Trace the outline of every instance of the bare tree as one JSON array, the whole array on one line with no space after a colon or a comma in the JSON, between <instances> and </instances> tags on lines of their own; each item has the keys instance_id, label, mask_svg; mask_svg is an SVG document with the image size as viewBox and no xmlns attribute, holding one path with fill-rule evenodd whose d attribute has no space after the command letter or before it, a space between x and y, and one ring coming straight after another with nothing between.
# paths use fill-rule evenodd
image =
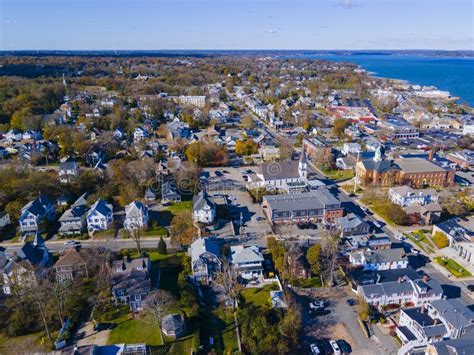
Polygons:
<instances>
[{"instance_id":1,"label":"bare tree","mask_svg":"<svg viewBox=\"0 0 474 355\"><path fill-rule=\"evenodd\" d=\"M162 320L170 310L175 300L171 293L168 291L162 290L158 290L152 292L145 301L145 308L147 312L152 318L154 322L158 327L161 338L162 343L164 343L164 340L161 325L162 327Z\"/></svg>"},{"instance_id":2,"label":"bare tree","mask_svg":"<svg viewBox=\"0 0 474 355\"><path fill-rule=\"evenodd\" d=\"M138 253L141 257L142 253L141 240L141 231L139 226L133 226L133 229L130 231L129 232L130 237L135 243L136 248Z\"/></svg>"},{"instance_id":3,"label":"bare tree","mask_svg":"<svg viewBox=\"0 0 474 355\"><path fill-rule=\"evenodd\" d=\"M336 230L331 230L326 233L325 243L322 252L321 277L330 288L333 284L333 278L336 265L338 250L338 243L339 239Z\"/></svg>"},{"instance_id":4,"label":"bare tree","mask_svg":"<svg viewBox=\"0 0 474 355\"><path fill-rule=\"evenodd\" d=\"M231 264L227 259L223 258L221 261L221 266L220 270L215 273L216 278L216 282L222 285L225 293L228 298L232 300L233 308L235 311L236 302L239 294L242 289L242 285L238 282L238 273L233 269Z\"/></svg>"},{"instance_id":5,"label":"bare tree","mask_svg":"<svg viewBox=\"0 0 474 355\"><path fill-rule=\"evenodd\" d=\"M43 282L50 282L50 286L49 284L48 287L51 291L51 295L53 296L56 310L62 326L64 325L65 311L65 304L67 299L72 295L73 291L73 285L70 280L66 280L59 282L55 282L50 280L46 280Z\"/></svg>"},{"instance_id":6,"label":"bare tree","mask_svg":"<svg viewBox=\"0 0 474 355\"><path fill-rule=\"evenodd\" d=\"M50 342L52 342L52 338L48 323L51 317L50 310L48 307L48 298L51 292L50 286L40 269L25 262L19 262L13 267L13 271L9 280L9 285L13 294L20 296L23 301L32 304L37 309L46 334Z\"/></svg>"}]
</instances>

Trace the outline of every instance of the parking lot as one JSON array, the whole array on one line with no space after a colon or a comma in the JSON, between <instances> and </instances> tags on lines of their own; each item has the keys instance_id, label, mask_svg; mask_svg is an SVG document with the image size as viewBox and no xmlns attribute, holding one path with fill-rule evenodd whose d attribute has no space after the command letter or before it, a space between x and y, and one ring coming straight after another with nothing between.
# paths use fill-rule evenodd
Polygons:
<instances>
[{"instance_id":1,"label":"parking lot","mask_svg":"<svg viewBox=\"0 0 474 355\"><path fill-rule=\"evenodd\" d=\"M310 354L310 344L317 344L320 349L322 354L332 354L329 343L330 340L343 340L349 344L353 354L367 355L390 354L397 354L398 345L392 337L382 335L379 331L369 339L363 333L358 323L357 306L348 304L348 299L355 299L356 295L347 287L338 287L331 289L317 289L317 291L297 291L297 298L302 307L302 313L304 341L304 347ZM326 300L326 305L325 312L316 312L309 307L309 303L318 300Z\"/></svg>"},{"instance_id":2,"label":"parking lot","mask_svg":"<svg viewBox=\"0 0 474 355\"><path fill-rule=\"evenodd\" d=\"M264 215L259 203L254 203L250 195L246 190L244 176L247 170L255 171L256 167L244 167L240 168L230 167L224 168L210 168L204 169L203 174L207 189L210 195L215 196L220 198L224 197L227 205L227 209L234 222L235 230L238 235L244 235L248 241L263 242L263 237L271 232L271 228ZM220 236L227 237L230 233L234 233L232 229L227 225L212 232ZM239 225L242 220L242 226Z\"/></svg>"}]
</instances>

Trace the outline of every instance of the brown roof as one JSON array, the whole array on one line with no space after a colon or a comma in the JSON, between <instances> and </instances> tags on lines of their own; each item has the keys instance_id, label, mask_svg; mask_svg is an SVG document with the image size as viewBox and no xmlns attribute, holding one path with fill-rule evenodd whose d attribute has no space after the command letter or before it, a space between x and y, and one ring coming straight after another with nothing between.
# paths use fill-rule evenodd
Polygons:
<instances>
[{"instance_id":1,"label":"brown roof","mask_svg":"<svg viewBox=\"0 0 474 355\"><path fill-rule=\"evenodd\" d=\"M87 264L83 257L79 251L73 248L72 248L62 255L57 262L56 261L55 267L63 267L73 265Z\"/></svg>"}]
</instances>

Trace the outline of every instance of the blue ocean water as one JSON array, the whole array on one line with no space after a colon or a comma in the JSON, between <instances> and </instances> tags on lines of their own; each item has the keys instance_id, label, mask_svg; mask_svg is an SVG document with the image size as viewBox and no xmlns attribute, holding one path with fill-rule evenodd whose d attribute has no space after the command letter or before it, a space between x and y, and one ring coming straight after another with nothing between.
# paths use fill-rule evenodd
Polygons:
<instances>
[{"instance_id":1,"label":"blue ocean water","mask_svg":"<svg viewBox=\"0 0 474 355\"><path fill-rule=\"evenodd\" d=\"M336 61L352 62L359 65L364 69L370 72L373 72L375 76L405 80L414 84L434 86L441 90L449 91L451 94L460 98L460 102L468 103L472 107L474 107L474 58L448 57L434 57L418 55L395 55L304 55L298 57Z\"/></svg>"}]
</instances>

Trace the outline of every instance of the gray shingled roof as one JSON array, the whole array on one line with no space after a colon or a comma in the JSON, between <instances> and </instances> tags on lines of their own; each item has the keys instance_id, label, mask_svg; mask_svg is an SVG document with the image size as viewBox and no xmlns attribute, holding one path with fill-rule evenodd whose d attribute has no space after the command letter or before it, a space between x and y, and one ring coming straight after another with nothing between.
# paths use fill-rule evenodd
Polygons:
<instances>
[{"instance_id":1,"label":"gray shingled roof","mask_svg":"<svg viewBox=\"0 0 474 355\"><path fill-rule=\"evenodd\" d=\"M474 324L474 312L467 307L463 302L458 299L442 299L431 302L432 307L436 309L448 322L458 329Z\"/></svg>"},{"instance_id":2,"label":"gray shingled roof","mask_svg":"<svg viewBox=\"0 0 474 355\"><path fill-rule=\"evenodd\" d=\"M272 211L281 211L311 209L320 209L325 208L329 205L340 205L340 201L335 197L326 189L320 189L310 192L293 194L279 195L267 195L262 198L268 202Z\"/></svg>"}]
</instances>

